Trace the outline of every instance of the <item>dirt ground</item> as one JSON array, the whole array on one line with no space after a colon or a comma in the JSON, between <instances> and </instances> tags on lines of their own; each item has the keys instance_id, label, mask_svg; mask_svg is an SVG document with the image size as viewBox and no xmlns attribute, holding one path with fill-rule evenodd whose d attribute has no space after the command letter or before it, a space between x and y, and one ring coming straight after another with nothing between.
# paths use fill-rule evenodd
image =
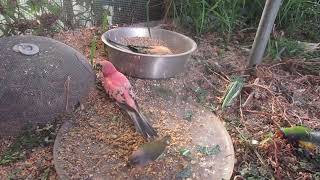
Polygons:
<instances>
[{"instance_id":1,"label":"dirt ground","mask_svg":"<svg viewBox=\"0 0 320 180\"><path fill-rule=\"evenodd\" d=\"M234 76L242 74L249 53L241 46L252 41L254 33L240 33L236 35L228 46L223 42L223 38L214 33L209 33L199 38L185 32L181 32L193 37L198 45L198 49L193 55L193 59L188 65L186 71L191 69L196 72L192 78L187 79L185 83L186 87L183 93L193 98L201 105L220 117L232 138L234 146L236 161L234 168L233 179L320 179L320 157L318 149L311 151L290 143L283 139L273 136L280 128L295 125L303 125L316 129L320 129L320 72L309 70L320 66L319 60L314 62L306 62L300 58L285 59L281 61L272 61L256 67L256 73L249 78L238 100L231 106L225 110L221 111L221 100L229 83ZM52 160L53 139L63 120L58 119L56 123L42 127L21 137L0 139L0 166L0 179L57 179ZM92 28L69 32L62 32L53 37L71 46L83 53L89 58L90 52L90 43L94 34L100 35L97 29ZM96 63L104 59L105 55L102 42L98 41L97 52L95 58ZM131 77L130 81L138 81ZM134 87L137 92L138 87ZM138 93L138 97L143 95Z\"/></svg>"}]
</instances>

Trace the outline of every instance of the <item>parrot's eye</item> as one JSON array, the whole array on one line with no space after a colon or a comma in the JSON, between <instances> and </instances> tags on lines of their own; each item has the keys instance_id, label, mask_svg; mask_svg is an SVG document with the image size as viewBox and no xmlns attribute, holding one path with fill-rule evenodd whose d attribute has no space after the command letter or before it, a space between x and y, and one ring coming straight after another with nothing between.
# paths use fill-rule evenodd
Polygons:
<instances>
[{"instance_id":1,"label":"parrot's eye","mask_svg":"<svg viewBox=\"0 0 320 180\"><path fill-rule=\"evenodd\" d=\"M102 69L102 65L98 63L96 65L96 70L101 71Z\"/></svg>"},{"instance_id":2,"label":"parrot's eye","mask_svg":"<svg viewBox=\"0 0 320 180\"><path fill-rule=\"evenodd\" d=\"M169 145L171 141L171 138L169 137L167 137L165 141L166 144Z\"/></svg>"}]
</instances>

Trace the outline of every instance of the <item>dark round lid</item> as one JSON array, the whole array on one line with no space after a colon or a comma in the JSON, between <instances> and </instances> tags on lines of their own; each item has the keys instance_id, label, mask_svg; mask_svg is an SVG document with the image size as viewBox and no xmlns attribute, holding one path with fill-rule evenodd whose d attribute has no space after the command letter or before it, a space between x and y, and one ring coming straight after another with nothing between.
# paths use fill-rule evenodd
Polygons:
<instances>
[{"instance_id":1,"label":"dark round lid","mask_svg":"<svg viewBox=\"0 0 320 180\"><path fill-rule=\"evenodd\" d=\"M36 36L16 36L12 37L0 38L0 132L0 136L16 133L26 124L46 123L51 121L63 112L71 110L82 98L88 94L90 87L93 87L95 77L90 65L84 56L72 48L58 41L49 38Z\"/></svg>"}]
</instances>

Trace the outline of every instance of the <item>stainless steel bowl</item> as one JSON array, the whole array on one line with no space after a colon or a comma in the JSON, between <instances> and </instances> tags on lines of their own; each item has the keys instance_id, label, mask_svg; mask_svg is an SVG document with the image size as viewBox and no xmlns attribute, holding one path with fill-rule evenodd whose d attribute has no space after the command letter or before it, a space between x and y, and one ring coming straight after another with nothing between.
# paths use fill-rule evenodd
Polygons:
<instances>
[{"instance_id":1,"label":"stainless steel bowl","mask_svg":"<svg viewBox=\"0 0 320 180\"><path fill-rule=\"evenodd\" d=\"M117 46L107 40L108 37L111 41L120 42L122 38L127 37L148 37L149 33L147 28L143 27L121 27L119 28L112 29L106 32L101 36L102 40L106 45L109 56L109 60L113 63L118 70L127 75L140 78L153 79L160 79L173 77L184 70L186 63L190 58L192 52L196 50L197 46L195 42L190 38L184 35L175 32L162 29L151 29L151 34L152 38L158 39L163 41L167 44L170 49L175 51L178 54L166 55L153 55L136 53Z\"/></svg>"}]
</instances>

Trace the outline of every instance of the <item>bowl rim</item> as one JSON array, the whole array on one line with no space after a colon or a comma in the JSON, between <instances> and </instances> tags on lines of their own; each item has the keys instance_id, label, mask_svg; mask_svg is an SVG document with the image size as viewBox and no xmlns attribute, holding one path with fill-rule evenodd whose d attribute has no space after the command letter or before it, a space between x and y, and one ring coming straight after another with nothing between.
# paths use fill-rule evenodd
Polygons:
<instances>
[{"instance_id":1,"label":"bowl rim","mask_svg":"<svg viewBox=\"0 0 320 180\"><path fill-rule=\"evenodd\" d=\"M106 40L106 35L112 31L116 31L120 29L148 29L145 27L116 27L118 28L111 29L105 32L101 35L101 39L104 43L105 44L112 48L125 53L141 56L154 57L176 57L181 56L188 55L195 51L197 49L197 45L195 41L189 37L180 33L177 32L164 29L158 29L150 28L152 32L152 30L155 30L166 31L170 33L176 34L176 35L186 39L191 42L192 46L193 47L189 50L185 52L177 54L159 55L155 55L138 53L129 51L126 51L122 48L117 47L110 43Z\"/></svg>"}]
</instances>

